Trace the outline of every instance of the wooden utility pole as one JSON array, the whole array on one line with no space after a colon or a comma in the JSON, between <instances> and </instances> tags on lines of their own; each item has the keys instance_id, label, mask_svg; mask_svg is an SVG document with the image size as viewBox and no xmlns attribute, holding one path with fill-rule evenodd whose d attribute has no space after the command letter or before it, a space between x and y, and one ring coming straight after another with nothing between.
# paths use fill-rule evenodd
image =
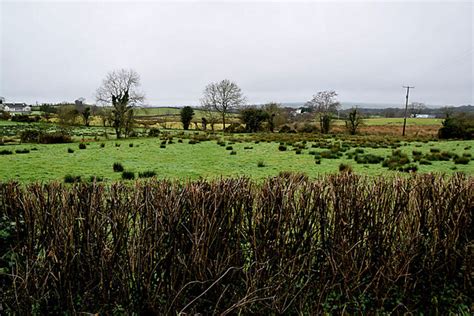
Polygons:
<instances>
[{"instance_id":1,"label":"wooden utility pole","mask_svg":"<svg viewBox=\"0 0 474 316\"><path fill-rule=\"evenodd\" d=\"M402 87L407 89L406 98L406 103L404 115L404 120L403 127L402 136L405 136L406 123L407 115L408 102L409 94L410 89L416 88L414 87L408 86L404 86Z\"/></svg>"}]
</instances>

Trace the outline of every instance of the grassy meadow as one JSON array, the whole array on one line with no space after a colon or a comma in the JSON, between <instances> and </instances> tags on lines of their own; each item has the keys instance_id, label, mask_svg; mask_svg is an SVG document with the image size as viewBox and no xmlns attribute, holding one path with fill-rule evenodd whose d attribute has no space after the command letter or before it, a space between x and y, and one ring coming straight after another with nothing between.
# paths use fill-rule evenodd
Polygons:
<instances>
[{"instance_id":1,"label":"grassy meadow","mask_svg":"<svg viewBox=\"0 0 474 316\"><path fill-rule=\"evenodd\" d=\"M158 178L185 180L189 179L246 176L255 179L262 179L286 171L304 173L313 178L321 174L336 173L341 163L349 165L357 173L369 175L378 175L397 174L397 171L390 171L379 163L375 164L359 164L352 158L347 157L347 153L353 152L355 148L349 148L342 156L335 159L320 158L320 164L316 164L315 153L327 150L318 146L318 142L307 141L300 153L296 150L302 145L294 142L293 146L285 143L286 151L279 151L280 141L253 141L246 135L236 140L232 138L204 141L193 144L192 138L175 138L169 141L158 138L146 138L92 142L86 143L86 149L79 149L79 143L57 144L22 144L1 146L0 150L10 150L12 155L0 155L0 177L1 181L14 180L29 182L39 180L62 180L65 175L81 176L83 180L96 177L106 180L117 180L121 178L121 173L113 172L112 165L117 162L122 164L125 170L135 172L154 171ZM428 154L431 150L455 153L460 156L464 154L474 156L474 141L430 141L398 143L399 149L413 159L413 151L419 151L423 154ZM473 163L457 164L450 161L432 161L430 165L416 164L420 173L433 172L447 173L462 172L474 175ZM383 157L389 157L394 148L372 148L363 146L359 147L366 154L371 154ZM27 153L15 153L25 149L30 151ZM340 141L328 140L334 144Z\"/></svg>"}]
</instances>

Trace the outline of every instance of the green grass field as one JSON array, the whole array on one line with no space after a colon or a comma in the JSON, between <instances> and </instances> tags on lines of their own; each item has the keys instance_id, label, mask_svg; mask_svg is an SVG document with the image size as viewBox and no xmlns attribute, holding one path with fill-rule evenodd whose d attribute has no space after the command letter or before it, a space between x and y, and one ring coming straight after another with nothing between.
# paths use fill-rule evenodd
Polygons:
<instances>
[{"instance_id":1,"label":"green grass field","mask_svg":"<svg viewBox=\"0 0 474 316\"><path fill-rule=\"evenodd\" d=\"M79 175L84 179L94 176L102 177L106 180L119 180L122 174L113 172L112 168L113 162L121 162L126 169L137 173L149 170L154 170L159 178L181 179L214 178L222 176L248 176L255 179L260 179L277 174L282 171L302 172L311 177L326 173L336 173L341 163L350 164L355 172L368 175L393 174L399 173L384 168L380 164L359 164L345 156L338 159L322 159L319 165L315 163L315 158L308 152L326 150L319 148L304 149L301 154L296 154L289 145L288 151L278 151L279 142L261 142L257 144L253 142L245 142L229 145L236 151L236 155L230 155L230 151L213 141L207 141L191 145L186 138L181 144L175 138L173 144L167 144L165 148L160 148L160 140L156 138L143 138L117 141L106 141L104 149L100 147L101 142L91 142L86 149L79 150L78 143L45 145L33 144L9 145L1 146L0 150L31 149L29 153L22 154L0 155L0 181L15 179L24 182L40 180L62 180L66 174ZM413 142L399 148L412 158L412 151L417 150L427 154L431 148L437 148L443 151L449 151L460 155L467 153L474 156L474 141L440 141L424 143ZM433 161L431 165L418 165L418 172L434 172L451 173L459 171L474 175L473 161L465 165L456 164L451 161ZM363 148L365 152L385 157L391 154L392 148ZM264 162L264 167L257 167L258 162ZM74 153L67 153L68 148L74 149ZM128 147L132 142L134 147ZM312 147L309 142L306 147ZM253 147L245 150L244 147ZM116 147L116 142L121 147Z\"/></svg>"}]
</instances>

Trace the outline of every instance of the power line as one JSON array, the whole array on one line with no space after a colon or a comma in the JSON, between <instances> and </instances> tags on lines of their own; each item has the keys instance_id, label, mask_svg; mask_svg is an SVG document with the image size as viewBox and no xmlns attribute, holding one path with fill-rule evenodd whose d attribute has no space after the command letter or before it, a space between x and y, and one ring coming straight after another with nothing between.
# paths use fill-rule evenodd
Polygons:
<instances>
[{"instance_id":1,"label":"power line","mask_svg":"<svg viewBox=\"0 0 474 316\"><path fill-rule=\"evenodd\" d=\"M406 103L404 115L404 120L403 127L402 136L405 136L406 123L407 113L408 103L409 93L410 89L416 88L413 86L404 86L402 87L407 89L406 98Z\"/></svg>"}]
</instances>

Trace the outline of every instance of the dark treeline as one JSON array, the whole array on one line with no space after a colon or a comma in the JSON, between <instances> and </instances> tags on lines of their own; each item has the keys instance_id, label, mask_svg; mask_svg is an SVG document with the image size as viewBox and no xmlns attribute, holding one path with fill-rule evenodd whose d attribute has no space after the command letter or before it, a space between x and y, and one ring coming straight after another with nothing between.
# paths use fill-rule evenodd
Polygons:
<instances>
[{"instance_id":1,"label":"dark treeline","mask_svg":"<svg viewBox=\"0 0 474 316\"><path fill-rule=\"evenodd\" d=\"M396 313L417 312L440 314L468 312L473 300L473 243L474 227L472 219L474 183L473 178L460 175L449 177L426 175L386 178L369 178L342 173L311 180L301 175L284 175L258 183L242 178L182 183L156 180L133 183L63 185L58 183L21 185L16 183L0 184L1 243L1 278L2 308L7 312L49 314L63 312L113 313L122 311L161 314L191 313L296 314L372 312L376 310Z\"/></svg>"}]
</instances>

